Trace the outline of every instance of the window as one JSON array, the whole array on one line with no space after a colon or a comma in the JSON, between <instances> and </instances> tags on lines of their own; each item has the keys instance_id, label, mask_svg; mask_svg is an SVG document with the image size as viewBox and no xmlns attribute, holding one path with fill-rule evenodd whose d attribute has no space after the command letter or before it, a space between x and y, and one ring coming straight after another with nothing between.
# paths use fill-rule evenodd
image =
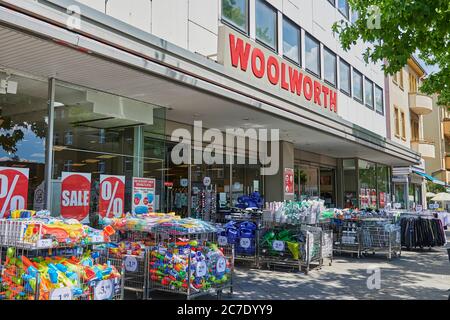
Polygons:
<instances>
[{"instance_id":1,"label":"window","mask_svg":"<svg viewBox=\"0 0 450 320\"><path fill-rule=\"evenodd\" d=\"M336 87L337 85L337 57L335 53L334 53L330 50L326 48L324 50L324 80L330 84Z\"/></svg>"},{"instance_id":2,"label":"window","mask_svg":"<svg viewBox=\"0 0 450 320\"><path fill-rule=\"evenodd\" d=\"M338 9L348 20L349 16L349 8L348 1L346 0L338 0Z\"/></svg>"},{"instance_id":3,"label":"window","mask_svg":"<svg viewBox=\"0 0 450 320\"><path fill-rule=\"evenodd\" d=\"M365 79L365 105L370 108L373 109L374 109L374 95L373 82L370 80L366 78Z\"/></svg>"},{"instance_id":4,"label":"window","mask_svg":"<svg viewBox=\"0 0 450 320\"><path fill-rule=\"evenodd\" d=\"M228 23L244 32L248 34L249 17L248 10L248 0L222 0L222 20Z\"/></svg>"},{"instance_id":5,"label":"window","mask_svg":"<svg viewBox=\"0 0 450 320\"><path fill-rule=\"evenodd\" d=\"M276 51L277 47L277 11L267 4L262 0L256 0L256 39Z\"/></svg>"},{"instance_id":6,"label":"window","mask_svg":"<svg viewBox=\"0 0 450 320\"><path fill-rule=\"evenodd\" d=\"M400 137L400 125L399 120L400 122L399 115L399 109L396 107L394 107L394 115L395 131L395 135L398 137Z\"/></svg>"},{"instance_id":7,"label":"window","mask_svg":"<svg viewBox=\"0 0 450 320\"><path fill-rule=\"evenodd\" d=\"M411 140L414 141L419 141L419 123L418 121L413 119L412 121L411 119Z\"/></svg>"},{"instance_id":8,"label":"window","mask_svg":"<svg viewBox=\"0 0 450 320\"><path fill-rule=\"evenodd\" d=\"M305 38L305 51L306 69L316 75L320 78L321 77L320 52L320 43L310 35L306 33Z\"/></svg>"},{"instance_id":9,"label":"window","mask_svg":"<svg viewBox=\"0 0 450 320\"><path fill-rule=\"evenodd\" d=\"M399 87L402 89L404 88L403 70L404 69L401 69L398 74Z\"/></svg>"},{"instance_id":10,"label":"window","mask_svg":"<svg viewBox=\"0 0 450 320\"><path fill-rule=\"evenodd\" d=\"M376 85L375 88L375 108L377 112L383 115L384 113L384 106L383 93L383 89Z\"/></svg>"},{"instance_id":11,"label":"window","mask_svg":"<svg viewBox=\"0 0 450 320\"><path fill-rule=\"evenodd\" d=\"M417 80L416 76L410 73L409 76L409 87L410 93L416 93L417 91Z\"/></svg>"},{"instance_id":12,"label":"window","mask_svg":"<svg viewBox=\"0 0 450 320\"><path fill-rule=\"evenodd\" d=\"M400 118L401 123L402 135L402 139L406 140L406 125L405 118L405 114L402 110L401 115L401 120Z\"/></svg>"},{"instance_id":13,"label":"window","mask_svg":"<svg viewBox=\"0 0 450 320\"><path fill-rule=\"evenodd\" d=\"M339 74L340 80L340 87L341 91L349 95L351 95L351 72L350 65L346 62L344 60L340 59L340 70Z\"/></svg>"},{"instance_id":14,"label":"window","mask_svg":"<svg viewBox=\"0 0 450 320\"><path fill-rule=\"evenodd\" d=\"M357 10L353 10L352 8L351 13L351 22L354 23L359 19L359 12Z\"/></svg>"},{"instance_id":15,"label":"window","mask_svg":"<svg viewBox=\"0 0 450 320\"><path fill-rule=\"evenodd\" d=\"M363 78L361 73L355 69L353 71L353 95L356 100L362 103L363 103Z\"/></svg>"},{"instance_id":16,"label":"window","mask_svg":"<svg viewBox=\"0 0 450 320\"><path fill-rule=\"evenodd\" d=\"M290 60L300 65L300 29L286 18L283 18L283 55Z\"/></svg>"}]
</instances>

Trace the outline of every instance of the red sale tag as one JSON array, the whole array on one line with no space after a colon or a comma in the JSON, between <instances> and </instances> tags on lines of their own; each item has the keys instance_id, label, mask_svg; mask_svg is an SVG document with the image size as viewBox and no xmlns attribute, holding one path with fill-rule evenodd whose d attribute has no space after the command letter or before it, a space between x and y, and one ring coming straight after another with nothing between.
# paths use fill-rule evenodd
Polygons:
<instances>
[{"instance_id":1,"label":"red sale tag","mask_svg":"<svg viewBox=\"0 0 450 320\"><path fill-rule=\"evenodd\" d=\"M100 183L99 212L102 217L107 217L122 216L124 209L125 185L125 176L101 175L100 178Z\"/></svg>"},{"instance_id":2,"label":"red sale tag","mask_svg":"<svg viewBox=\"0 0 450 320\"><path fill-rule=\"evenodd\" d=\"M285 168L284 171L284 186L285 194L287 194L289 195L294 193L294 170L290 168Z\"/></svg>"},{"instance_id":3,"label":"red sale tag","mask_svg":"<svg viewBox=\"0 0 450 320\"><path fill-rule=\"evenodd\" d=\"M76 219L81 222L88 218L90 202L91 174L89 173L76 173L62 172L61 193L61 217L69 219Z\"/></svg>"},{"instance_id":4,"label":"red sale tag","mask_svg":"<svg viewBox=\"0 0 450 320\"><path fill-rule=\"evenodd\" d=\"M10 211L17 210L26 209L27 205L28 192L29 170L28 168L18 168L0 167L0 218L2 218L6 215L8 215Z\"/></svg>"}]
</instances>

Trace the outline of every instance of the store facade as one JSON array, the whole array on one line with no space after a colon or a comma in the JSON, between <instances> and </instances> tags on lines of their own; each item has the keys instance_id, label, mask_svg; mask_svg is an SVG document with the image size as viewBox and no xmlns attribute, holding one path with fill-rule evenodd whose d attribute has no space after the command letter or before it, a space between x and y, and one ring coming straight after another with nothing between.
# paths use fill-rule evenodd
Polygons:
<instances>
[{"instance_id":1,"label":"store facade","mask_svg":"<svg viewBox=\"0 0 450 320\"><path fill-rule=\"evenodd\" d=\"M101 184L105 176L117 176L124 181L122 212L132 211L135 198L134 178L154 179L153 211L173 211L185 216L201 216L211 205L216 210L238 205L240 197L257 191L268 201L299 200L321 197L329 207L354 208L382 208L391 201L391 167L416 163L420 157L412 151L386 139L386 128L381 91L381 108L377 89L382 87L382 80L361 77L360 89L357 68L350 67L346 78L346 61L330 51L304 29L298 29L302 52L288 57L279 50L271 50L271 44L252 39L253 30L248 37L222 15L223 24L218 29L217 62L198 55L129 26L87 7L82 7L82 29L71 29L61 23L71 16L66 9L73 1L44 1L40 3L2 1L0 8L0 53L1 77L12 87L17 83L17 92L2 94L2 167L28 168L29 172L27 208L36 210L48 208L57 216L61 213L64 190L64 176L68 173L89 174L89 199L77 199L89 203L89 213L100 212ZM250 149L241 150L233 163L203 164L174 162L171 155L178 142L172 139L173 131L182 127L193 134L193 121L203 121L204 128L216 128L223 133L228 128L260 129L279 129L279 168L275 174L264 176L261 172L262 165L250 160L253 156ZM292 172L293 190L286 192L285 173ZM349 91L363 95L361 105L356 96L345 92L346 81ZM359 108L360 116L352 120L354 108ZM192 147L191 160L200 151ZM335 68L325 69L329 60Z\"/></svg>"}]
</instances>

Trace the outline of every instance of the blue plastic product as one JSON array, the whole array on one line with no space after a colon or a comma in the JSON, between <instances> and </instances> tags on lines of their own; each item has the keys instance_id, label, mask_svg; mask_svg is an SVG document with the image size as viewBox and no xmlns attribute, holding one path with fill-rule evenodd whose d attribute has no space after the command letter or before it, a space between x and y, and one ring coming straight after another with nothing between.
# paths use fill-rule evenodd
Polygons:
<instances>
[{"instance_id":1,"label":"blue plastic product","mask_svg":"<svg viewBox=\"0 0 450 320\"><path fill-rule=\"evenodd\" d=\"M234 245L239 237L239 233L238 229L234 228L229 228L227 231L228 244L229 243Z\"/></svg>"},{"instance_id":2,"label":"blue plastic product","mask_svg":"<svg viewBox=\"0 0 450 320\"><path fill-rule=\"evenodd\" d=\"M148 207L146 206L137 206L135 209L135 213L138 214L147 214L148 212Z\"/></svg>"}]
</instances>

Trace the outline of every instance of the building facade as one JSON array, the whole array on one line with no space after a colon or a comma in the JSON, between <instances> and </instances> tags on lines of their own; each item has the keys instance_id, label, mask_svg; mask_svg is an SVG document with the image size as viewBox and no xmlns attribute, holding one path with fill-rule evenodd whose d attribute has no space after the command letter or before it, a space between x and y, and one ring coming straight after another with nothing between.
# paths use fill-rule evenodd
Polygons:
<instances>
[{"instance_id":1,"label":"building facade","mask_svg":"<svg viewBox=\"0 0 450 320\"><path fill-rule=\"evenodd\" d=\"M433 99L433 112L425 116L424 117L424 135L427 140L434 141L436 149L436 158L426 161L426 173L447 184L450 185L450 141L449 143L450 135L450 113L446 107L437 104L438 96L434 94Z\"/></svg>"},{"instance_id":2,"label":"building facade","mask_svg":"<svg viewBox=\"0 0 450 320\"><path fill-rule=\"evenodd\" d=\"M384 75L380 65L366 64L362 61L363 44L359 43L349 52L342 50L331 29L334 22L343 19L351 22L355 15L350 11L347 1L307 0L136 0L129 2L118 0L48 0L42 1L0 0L0 78L17 85L17 92L2 94L3 166L27 167L30 171L28 208L49 207L57 215L61 206L61 180L66 172L86 173L92 175L91 211L97 211L98 188L101 174L125 176L125 212L131 207L133 177L150 177L156 180L155 211L175 211L185 215L192 215L206 181L217 192L217 207L235 206L240 196L256 191L261 192L267 202L320 197L331 207L381 208L391 201L391 168L416 166L429 150L419 134L417 139L389 134L393 113L390 107ZM183 129L192 136L192 158L209 142L196 135L195 124L201 121L203 128L214 128L224 133L231 128L279 130L279 169L275 174L261 175L262 165L249 160L255 156L250 148L239 150L233 164L176 164L170 156L178 141L170 139L175 129ZM417 113L417 121L421 124L423 104L407 93L406 103L394 103ZM285 190L285 173L293 171L293 192ZM417 109L408 103L409 99L417 102Z\"/></svg>"},{"instance_id":3,"label":"building facade","mask_svg":"<svg viewBox=\"0 0 450 320\"><path fill-rule=\"evenodd\" d=\"M426 72L417 60L413 56L408 61L407 65L394 75L388 77L386 82L389 87L389 97L390 103L391 139L396 142L410 148L420 154L422 158L420 165L405 167L393 167L393 184L395 201L405 208L411 209L416 207L417 205L426 207L426 181L432 178L425 176L425 165L436 158L435 141L427 139L425 133L432 124L426 123L424 119L433 113L433 99L418 92Z\"/></svg>"}]
</instances>

